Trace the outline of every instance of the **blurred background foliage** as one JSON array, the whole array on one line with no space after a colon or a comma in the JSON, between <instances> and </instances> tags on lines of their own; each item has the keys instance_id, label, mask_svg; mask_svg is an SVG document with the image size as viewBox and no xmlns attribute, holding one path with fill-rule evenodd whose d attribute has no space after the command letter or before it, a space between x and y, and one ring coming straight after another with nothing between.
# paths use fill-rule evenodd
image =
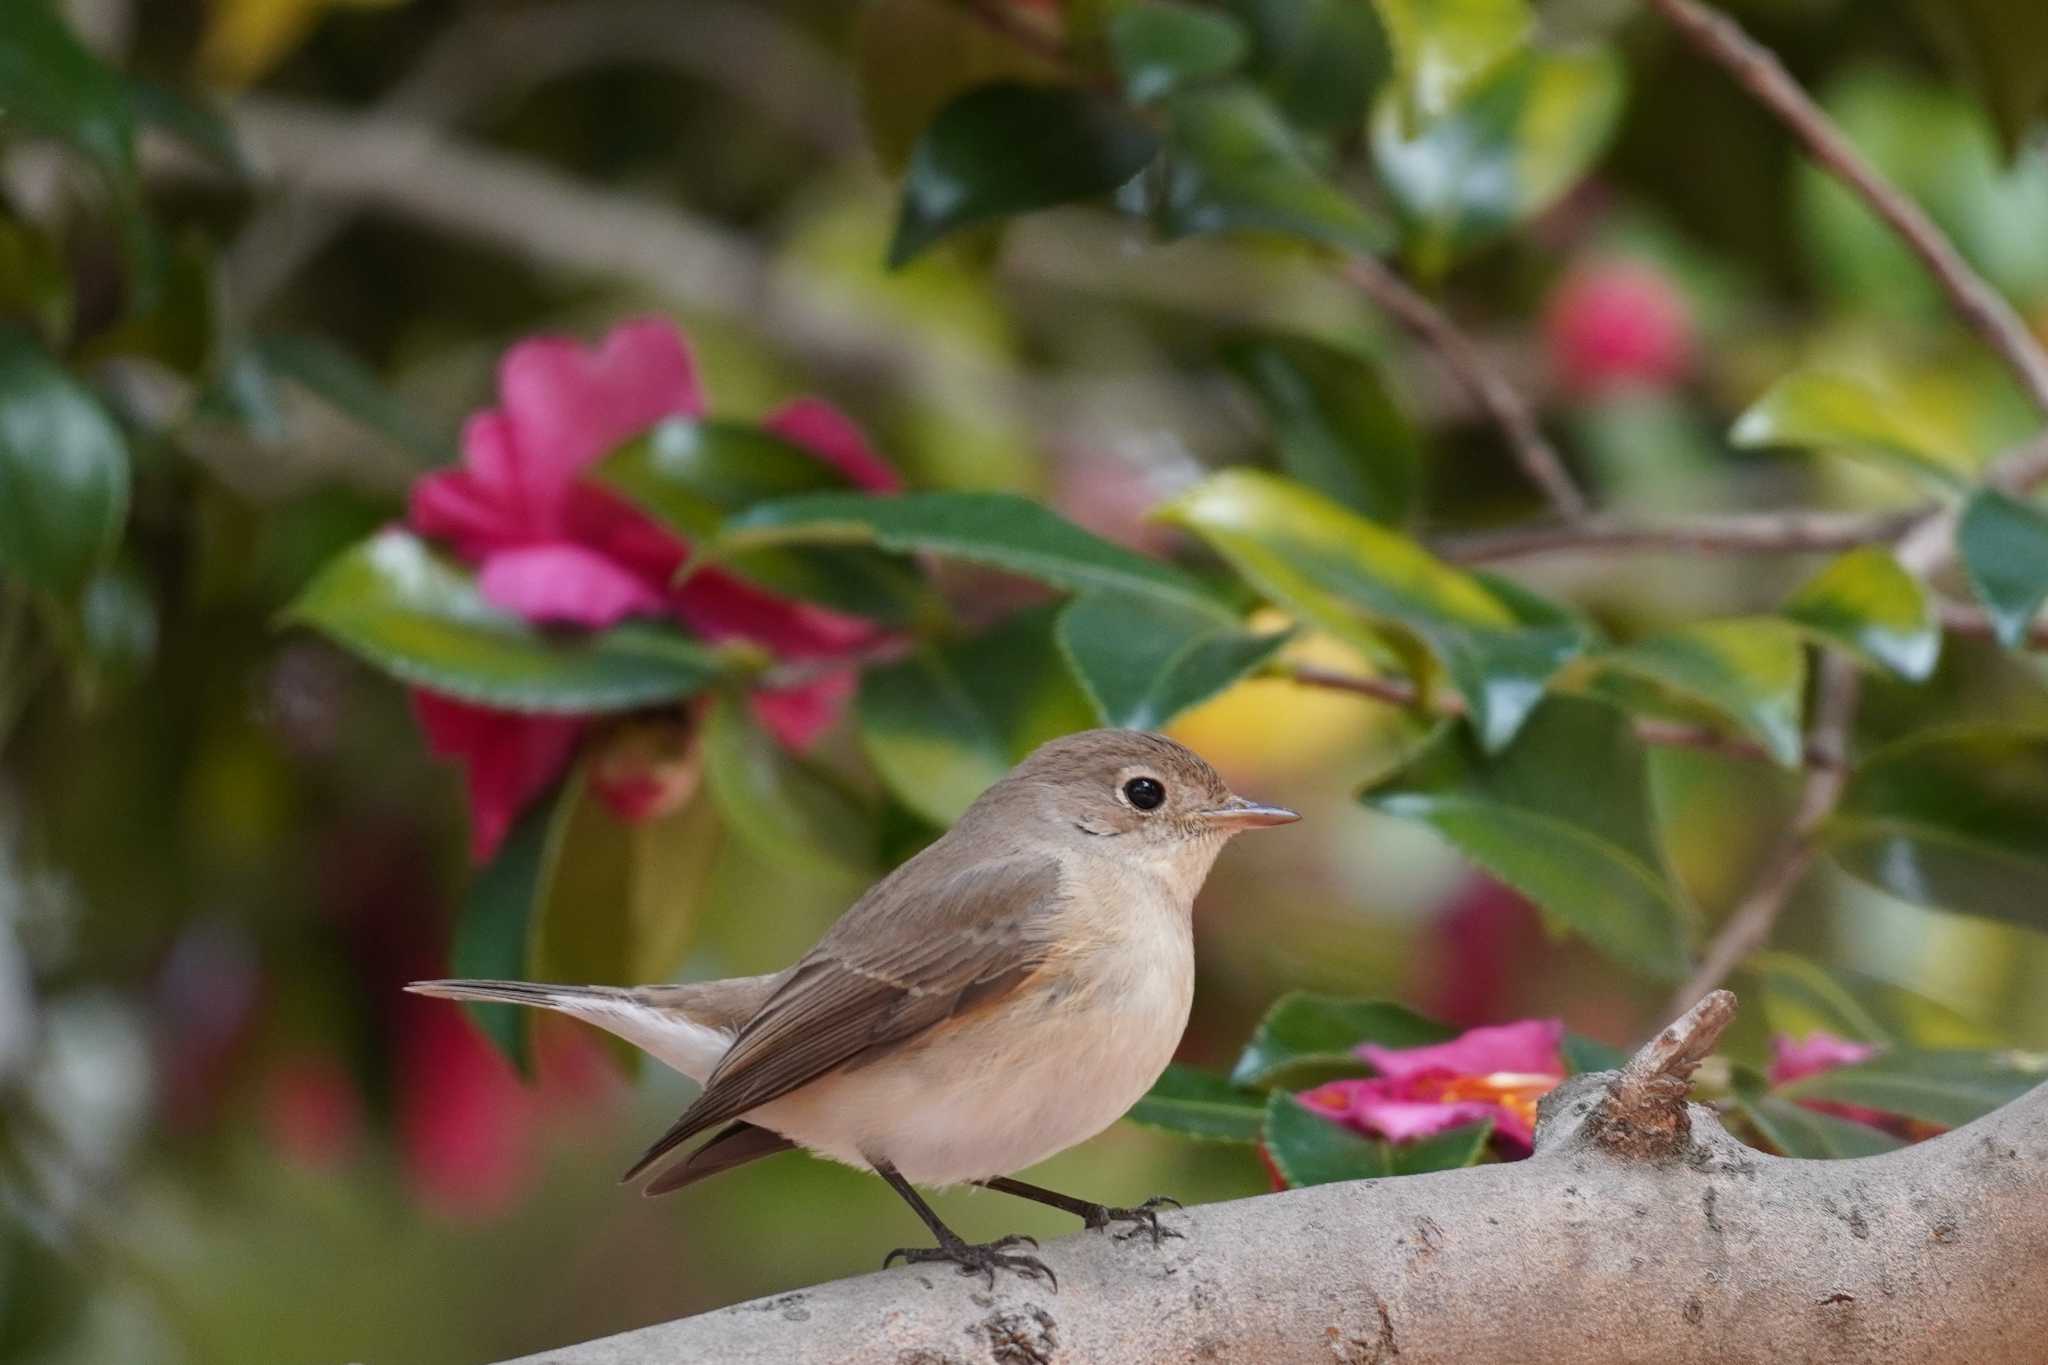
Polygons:
<instances>
[{"instance_id":1,"label":"blurred background foliage","mask_svg":"<svg viewBox=\"0 0 2048 1365\"><path fill-rule=\"evenodd\" d=\"M1165 724L1247 790L1309 818L1227 853L1196 910L1200 987L1182 1058L1226 1071L1273 1000L1293 990L1396 1001L1451 1027L1558 1014L1594 1060L1659 1021L1673 984L1769 863L1797 803L1814 641L1863 661L1852 776L1817 863L1733 983L1747 999L1723 1093L1753 1104L1768 1036L1825 1030L1894 1047L2048 1050L2048 703L2033 617L2048 589L2048 518L2028 498L1971 491L1989 461L2039 430L2041 415L1901 245L1736 86L1630 0L1045 2L632 0L12 0L0 14L0 1180L0 1359L47 1362L485 1361L862 1269L918 1230L877 1181L789 1156L656 1203L621 1195L612 1177L687 1093L569 1029L493 1030L531 1063L524 1079L462 1013L400 994L511 895L512 958L705 977L778 968L1030 739L1110 718ZM456 456L463 415L491 404L497 357L534 332L598 338L623 317L679 322L721 418L750 423L801 392L835 403L915 489L1026 494L1114 544L1173 560L1225 606L1095 595L1052 613L1079 569L1000 574L1050 533L1016 511L978 551L923 560L948 607L936 654L871 672L858 709L799 764L724 707L704 721L714 794L628 830L569 787L558 820L581 852L547 885L501 860L469 866L459 775L432 759L382 658L321 612L323 571L403 516L408 485ZM1729 5L2034 329L2048 338L2048 13L2034 0L1743 0ZM1554 519L1485 411L1334 265L1334 253L1378 253L1438 304L1532 404L1604 518L1651 521L1807 508L1878 517L1967 496L1962 573L1935 576L1876 551L1699 555L1654 546L1487 558L1484 578L1428 579L1471 536ZM1122 1125L1048 1165L1044 1181L1109 1199L1231 1197L1269 1187L1248 1150ZM1065 1231L1057 1214L955 1193L940 1208L968 1234ZM1651 885L1616 891L1594 855L1539 867L1551 816L1588 832L1617 869L1645 848ZM652 772L700 739L672 711L602 731ZM978 710L979 750L932 707L916 670L945 668ZM1588 695L1712 742L1649 746ZM885 549L959 548L958 525L922 525ZM1415 694L1462 698L1473 724L1438 725ZM1755 1109L1763 1141L1794 1148L1783 1107ZM1404 581L1406 535L1443 551ZM1133 648L1207 641L1192 665Z\"/></svg>"}]
</instances>

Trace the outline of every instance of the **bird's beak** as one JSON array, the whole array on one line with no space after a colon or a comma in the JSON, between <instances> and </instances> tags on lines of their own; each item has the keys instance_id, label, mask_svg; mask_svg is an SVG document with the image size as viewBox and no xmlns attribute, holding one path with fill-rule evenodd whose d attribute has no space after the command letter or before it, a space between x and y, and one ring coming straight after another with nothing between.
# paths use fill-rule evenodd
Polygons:
<instances>
[{"instance_id":1,"label":"bird's beak","mask_svg":"<svg viewBox=\"0 0 2048 1365\"><path fill-rule=\"evenodd\" d=\"M1214 828L1234 832L1240 830L1281 825L1297 821L1302 817L1296 812L1287 808L1259 804L1240 797L1233 797L1223 806L1201 812L1201 818Z\"/></svg>"}]
</instances>

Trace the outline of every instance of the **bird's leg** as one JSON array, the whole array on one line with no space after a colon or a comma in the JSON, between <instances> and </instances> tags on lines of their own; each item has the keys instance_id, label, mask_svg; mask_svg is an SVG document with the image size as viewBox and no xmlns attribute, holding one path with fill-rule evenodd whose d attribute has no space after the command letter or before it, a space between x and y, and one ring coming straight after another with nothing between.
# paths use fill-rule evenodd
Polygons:
<instances>
[{"instance_id":1,"label":"bird's leg","mask_svg":"<svg viewBox=\"0 0 2048 1365\"><path fill-rule=\"evenodd\" d=\"M1081 1217L1089 1230L1103 1230L1113 1222L1128 1222L1136 1226L1115 1234L1121 1241L1145 1230L1156 1247L1164 1238L1185 1236L1180 1231L1160 1225L1156 1210L1164 1207L1181 1208L1179 1201L1165 1196L1155 1196L1132 1208L1113 1207L1081 1199L1008 1177L993 1178L972 1182L982 1187L1035 1201Z\"/></svg>"},{"instance_id":2,"label":"bird's leg","mask_svg":"<svg viewBox=\"0 0 2048 1365\"><path fill-rule=\"evenodd\" d=\"M985 1244L968 1244L945 1224L897 1170L886 1161L872 1161L872 1166L922 1219L940 1244L933 1248L898 1248L885 1257L885 1269L899 1257L911 1264L947 1262L957 1265L962 1275L982 1274L992 1290L997 1268L1008 1269L1029 1277L1043 1276L1056 1292L1057 1279L1050 1267L1036 1257L1010 1249L1023 1244L1037 1249L1036 1239L1020 1234L1007 1236Z\"/></svg>"}]
</instances>

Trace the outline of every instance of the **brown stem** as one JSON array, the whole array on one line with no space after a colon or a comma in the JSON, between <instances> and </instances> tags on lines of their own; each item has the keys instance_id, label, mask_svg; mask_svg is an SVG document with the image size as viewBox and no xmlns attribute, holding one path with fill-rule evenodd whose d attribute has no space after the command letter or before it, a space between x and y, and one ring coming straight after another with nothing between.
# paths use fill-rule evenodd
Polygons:
<instances>
[{"instance_id":1,"label":"brown stem","mask_svg":"<svg viewBox=\"0 0 2048 1365\"><path fill-rule=\"evenodd\" d=\"M1561 516L1574 522L1588 513L1588 501L1567 470L1560 456L1542 432L1534 414L1520 393L1451 319L1430 300L1389 269L1370 257L1351 257L1342 266L1344 276L1433 351L1450 374L1466 389L1501 431L1519 465Z\"/></svg>"},{"instance_id":2,"label":"brown stem","mask_svg":"<svg viewBox=\"0 0 2048 1365\"><path fill-rule=\"evenodd\" d=\"M2001 356L2039 410L2048 415L2048 356L2013 309L1964 258L1928 216L1870 163L1788 72L1773 51L1753 40L1733 19L1691 0L1648 0L1694 49L1726 69L1747 91L1788 126L1818 164L1855 192L1927 268L1959 317Z\"/></svg>"},{"instance_id":3,"label":"brown stem","mask_svg":"<svg viewBox=\"0 0 2048 1365\"><path fill-rule=\"evenodd\" d=\"M1524 526L1444 538L1435 545L1441 556L1460 562L1475 563L1571 552L1665 551L1702 554L1801 553L1836 551L1895 540L1932 510L1923 508L1901 512L1857 513L1806 511L1726 515L1683 522L1633 523L1596 518L1574 522Z\"/></svg>"},{"instance_id":4,"label":"brown stem","mask_svg":"<svg viewBox=\"0 0 2048 1365\"><path fill-rule=\"evenodd\" d=\"M1818 854L1817 832L1837 806L1847 781L1846 749L1860 693L1860 679L1853 663L1839 653L1825 652L1820 665L1817 702L1808 737L1808 752L1819 760L1809 768L1791 825L1769 856L1753 888L1722 925L1704 953L1696 970L1671 998L1670 1009L1683 1011L1720 986L1743 960L1767 942L1779 915Z\"/></svg>"}]
</instances>

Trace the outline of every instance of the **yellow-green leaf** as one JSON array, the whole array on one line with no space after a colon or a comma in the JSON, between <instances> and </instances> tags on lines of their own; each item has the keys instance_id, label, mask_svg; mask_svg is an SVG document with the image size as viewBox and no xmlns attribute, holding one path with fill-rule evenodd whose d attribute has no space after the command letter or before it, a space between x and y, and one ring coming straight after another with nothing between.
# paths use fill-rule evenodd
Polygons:
<instances>
[{"instance_id":1,"label":"yellow-green leaf","mask_svg":"<svg viewBox=\"0 0 2048 1365\"><path fill-rule=\"evenodd\" d=\"M1799 765L1803 753L1802 710L1806 671L1805 652L1798 632L1789 623L1771 618L1743 618L1694 624L1603 653L1600 664L1661 685L1728 718L1759 741L1774 760L1791 768Z\"/></svg>"},{"instance_id":2,"label":"yellow-green leaf","mask_svg":"<svg viewBox=\"0 0 2048 1365\"><path fill-rule=\"evenodd\" d=\"M1392 42L1396 76L1409 119L1422 122L1445 114L1468 89L1491 73L1525 44L1535 22L1526 0L1377 0L1377 7Z\"/></svg>"},{"instance_id":3,"label":"yellow-green leaf","mask_svg":"<svg viewBox=\"0 0 2048 1365\"><path fill-rule=\"evenodd\" d=\"M1782 614L1821 642L1843 646L1865 662L1917 683L1931 676L1940 656L1941 630L1934 604L1923 582L1907 571L1890 551L1880 546L1864 546L1842 555L1800 589L1783 605Z\"/></svg>"},{"instance_id":4,"label":"yellow-green leaf","mask_svg":"<svg viewBox=\"0 0 2048 1365\"><path fill-rule=\"evenodd\" d=\"M1977 459L1942 432L1917 419L1910 410L1859 379L1823 370L1799 371L1780 380L1736 420L1729 438L1741 447L1788 446L1835 450L1899 470L1942 491L1951 491L1967 482L1977 469Z\"/></svg>"}]
</instances>

